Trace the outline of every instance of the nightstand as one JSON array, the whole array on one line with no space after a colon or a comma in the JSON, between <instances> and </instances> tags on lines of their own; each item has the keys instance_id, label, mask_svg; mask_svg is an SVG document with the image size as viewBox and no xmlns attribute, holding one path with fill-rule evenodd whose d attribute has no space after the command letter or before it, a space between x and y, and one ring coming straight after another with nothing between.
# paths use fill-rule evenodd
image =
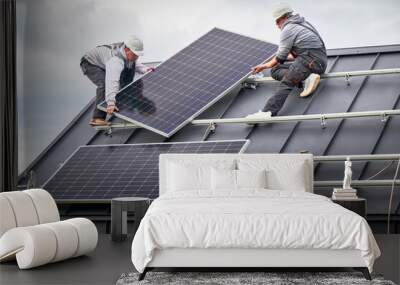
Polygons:
<instances>
[{"instance_id":1,"label":"nightstand","mask_svg":"<svg viewBox=\"0 0 400 285\"><path fill-rule=\"evenodd\" d=\"M333 202L338 204L345 208L354 212L358 214L364 218L366 218L367 210L367 204L366 199L362 198L356 198L358 199L344 200L332 199Z\"/></svg>"},{"instance_id":2,"label":"nightstand","mask_svg":"<svg viewBox=\"0 0 400 285\"><path fill-rule=\"evenodd\" d=\"M133 213L134 217L134 230L133 235L137 230L141 220L144 216L150 204L150 199L146 198L136 197L121 197L112 199L111 204L111 237L113 241L122 241L127 238L128 230L128 212Z\"/></svg>"}]
</instances>

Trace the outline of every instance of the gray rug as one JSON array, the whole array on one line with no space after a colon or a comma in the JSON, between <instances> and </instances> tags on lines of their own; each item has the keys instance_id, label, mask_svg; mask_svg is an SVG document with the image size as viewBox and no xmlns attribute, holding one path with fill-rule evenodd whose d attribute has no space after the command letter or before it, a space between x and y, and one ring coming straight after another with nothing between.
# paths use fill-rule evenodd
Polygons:
<instances>
[{"instance_id":1,"label":"gray rug","mask_svg":"<svg viewBox=\"0 0 400 285\"><path fill-rule=\"evenodd\" d=\"M148 272L144 280L138 282L138 273L134 273L122 274L116 285L139 285L154 284L161 285L165 284L178 285L194 284L231 285L261 284L272 285L292 285L305 284L309 285L313 284L320 285L356 285L360 284L377 285L396 285L392 281L384 280L382 276L372 274L373 280L371 281L366 280L361 273L357 272L267 272Z\"/></svg>"}]
</instances>

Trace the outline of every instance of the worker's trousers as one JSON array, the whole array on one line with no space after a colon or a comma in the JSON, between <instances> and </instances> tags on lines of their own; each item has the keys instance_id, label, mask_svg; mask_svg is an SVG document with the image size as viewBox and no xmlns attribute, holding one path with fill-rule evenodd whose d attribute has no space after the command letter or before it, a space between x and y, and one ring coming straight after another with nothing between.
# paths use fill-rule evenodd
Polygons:
<instances>
[{"instance_id":1,"label":"worker's trousers","mask_svg":"<svg viewBox=\"0 0 400 285\"><path fill-rule=\"evenodd\" d=\"M290 93L295 89L299 90L303 86L302 82L312 73L321 74L325 72L327 63L327 59L325 53L321 51L311 51L298 56L294 61L280 64L271 69L271 77L280 82L276 92L272 97L270 97L263 109L264 112L269 111L271 112L273 116L276 116L281 109Z\"/></svg>"},{"instance_id":2,"label":"worker's trousers","mask_svg":"<svg viewBox=\"0 0 400 285\"><path fill-rule=\"evenodd\" d=\"M105 99L105 79L106 71L98 66L92 64L83 57L80 64L83 74L87 76L96 86L96 93L95 104L93 112L93 118L105 119L107 114L107 113L98 109L97 105L101 104ZM134 65L133 68L124 68L121 74L120 79L120 88L122 88L126 85L133 81L135 73Z\"/></svg>"},{"instance_id":3,"label":"worker's trousers","mask_svg":"<svg viewBox=\"0 0 400 285\"><path fill-rule=\"evenodd\" d=\"M96 85L96 93L95 104L93 112L93 118L105 119L107 114L103 111L99 110L96 106L101 103L105 100L105 70L88 62L87 60L83 58L80 65L83 73L85 75Z\"/></svg>"}]
</instances>

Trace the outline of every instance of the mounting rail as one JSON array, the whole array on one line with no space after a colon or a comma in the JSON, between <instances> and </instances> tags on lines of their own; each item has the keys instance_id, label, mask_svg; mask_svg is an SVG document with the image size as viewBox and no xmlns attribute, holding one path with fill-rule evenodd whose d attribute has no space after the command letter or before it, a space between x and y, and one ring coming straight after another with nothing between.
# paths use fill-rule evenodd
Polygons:
<instances>
[{"instance_id":1,"label":"mounting rail","mask_svg":"<svg viewBox=\"0 0 400 285\"><path fill-rule=\"evenodd\" d=\"M256 119L242 118L213 119L205 119L193 120L191 123L194 125L225 124L230 124L243 123L247 124L270 123L295 122L301 121L320 120L322 125L329 119L359 118L364 117L381 117L382 121L386 121L388 116L400 115L400 108L395 110L366 111L356 112L337 113L317 114L302 115L282 116L276 116L265 118Z\"/></svg>"},{"instance_id":2,"label":"mounting rail","mask_svg":"<svg viewBox=\"0 0 400 285\"><path fill-rule=\"evenodd\" d=\"M349 84L349 78L351 77L364 76L377 75L400 74L400 68L392 68L390 69L380 69L370 70L352 71L338 72L334 72L320 75L322 76L320 77L325 79L329 78L337 78L344 77ZM272 82L277 82L271 77L248 77L250 78L246 79L245 83L252 84L266 84Z\"/></svg>"},{"instance_id":3,"label":"mounting rail","mask_svg":"<svg viewBox=\"0 0 400 285\"><path fill-rule=\"evenodd\" d=\"M392 186L393 181L395 185L400 185L400 180L397 180L389 179L387 180L352 180L351 183L352 186L362 187L365 186ZM343 180L334 180L320 181L316 180L318 181L314 181L314 187L338 187L343 185Z\"/></svg>"},{"instance_id":4,"label":"mounting rail","mask_svg":"<svg viewBox=\"0 0 400 285\"><path fill-rule=\"evenodd\" d=\"M193 120L190 124L199 126L200 125L214 126L218 124L246 124L273 123L296 122L303 121L318 120L321 122L321 126L325 127L327 120L332 119L344 119L370 117L380 117L382 121L386 121L389 116L400 115L400 108L395 110L366 111L357 112L335 113L317 114L301 115L281 116L277 116L266 118L255 119L243 118L210 119L203 119ZM110 132L115 129L132 129L141 128L140 126L130 123L121 123L119 124L112 124L108 126L99 126L93 127L97 130L102 130Z\"/></svg>"},{"instance_id":5,"label":"mounting rail","mask_svg":"<svg viewBox=\"0 0 400 285\"><path fill-rule=\"evenodd\" d=\"M366 155L338 155L318 156L314 156L313 160L315 161L313 162L331 162L344 161L348 158L352 161L366 161L387 160L399 160L400 158L400 154L370 154Z\"/></svg>"}]
</instances>

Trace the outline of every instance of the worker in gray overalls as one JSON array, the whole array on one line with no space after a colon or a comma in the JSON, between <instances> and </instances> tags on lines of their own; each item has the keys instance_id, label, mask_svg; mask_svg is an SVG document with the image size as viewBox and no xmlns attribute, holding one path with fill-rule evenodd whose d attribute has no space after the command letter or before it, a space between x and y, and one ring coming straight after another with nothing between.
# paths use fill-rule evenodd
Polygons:
<instances>
[{"instance_id":1,"label":"worker in gray overalls","mask_svg":"<svg viewBox=\"0 0 400 285\"><path fill-rule=\"evenodd\" d=\"M277 91L267 102L262 111L247 116L247 118L255 118L259 119L266 118L277 115L289 94L296 88L304 88L300 95L302 97L306 97L312 94L316 89L320 81L320 74L325 72L327 65L327 58L325 44L318 32L311 24L298 14L293 14L293 10L287 3L280 3L275 6L272 13L276 23L281 32L279 48L276 55L272 59L266 63L253 67L253 74L260 72L265 69L271 68L271 77L280 82Z\"/></svg>"},{"instance_id":2,"label":"worker in gray overalls","mask_svg":"<svg viewBox=\"0 0 400 285\"><path fill-rule=\"evenodd\" d=\"M154 68L145 66L138 61L139 56L143 55L143 42L138 38L134 36L130 36L126 41L119 43L98 46L85 54L82 58L80 64L83 74L87 76L97 87L95 105L90 125L95 126L109 125L106 121L106 115L118 110L116 103L116 95L121 88L133 81L134 76L136 71L142 74L154 70ZM96 106L105 100L107 103L107 113L100 111Z\"/></svg>"}]
</instances>

